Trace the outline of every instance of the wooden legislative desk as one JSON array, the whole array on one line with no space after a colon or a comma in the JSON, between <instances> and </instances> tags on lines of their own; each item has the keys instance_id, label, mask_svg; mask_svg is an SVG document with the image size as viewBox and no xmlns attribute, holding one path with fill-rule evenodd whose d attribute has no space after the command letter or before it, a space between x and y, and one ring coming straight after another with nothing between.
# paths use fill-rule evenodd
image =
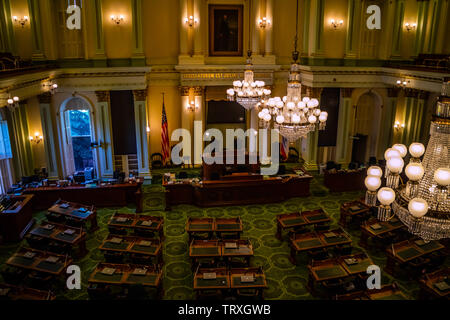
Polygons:
<instances>
[{"instance_id":1,"label":"wooden legislative desk","mask_svg":"<svg viewBox=\"0 0 450 320\"><path fill-rule=\"evenodd\" d=\"M245 176L240 176L240 179L210 180L192 184L187 182L179 183L171 183L163 182L166 192L166 209L169 211L172 205L185 204L191 204L203 207L256 204L279 202L295 197L306 197L310 195L309 186L313 176L286 175L282 177L272 177L265 179L246 178Z\"/></svg>"},{"instance_id":2,"label":"wooden legislative desk","mask_svg":"<svg viewBox=\"0 0 450 320\"><path fill-rule=\"evenodd\" d=\"M17 202L8 208L8 209L0 212L0 238L0 242L9 242L20 241L34 222L34 219L32 217L32 203L33 195L24 195L20 196L14 196L11 198Z\"/></svg>"},{"instance_id":3,"label":"wooden legislative desk","mask_svg":"<svg viewBox=\"0 0 450 320\"><path fill-rule=\"evenodd\" d=\"M142 183L128 183L108 185L99 185L93 188L89 188L83 185L75 185L64 187L51 186L47 187L28 188L24 190L24 194L31 194L35 195L33 202L33 207L37 210L44 210L52 206L58 199L62 199L66 201L79 203L87 205L94 205L97 207L121 207L125 206L129 203L136 203L136 212L142 212L142 191L141 189Z\"/></svg>"}]
</instances>

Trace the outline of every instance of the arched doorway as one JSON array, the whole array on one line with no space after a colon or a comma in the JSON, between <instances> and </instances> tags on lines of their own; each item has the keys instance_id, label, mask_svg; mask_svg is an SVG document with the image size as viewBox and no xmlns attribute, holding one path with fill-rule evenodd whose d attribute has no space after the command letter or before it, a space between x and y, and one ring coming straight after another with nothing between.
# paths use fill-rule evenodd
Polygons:
<instances>
[{"instance_id":1,"label":"arched doorway","mask_svg":"<svg viewBox=\"0 0 450 320\"><path fill-rule=\"evenodd\" d=\"M93 110L88 101L81 97L76 96L67 100L61 105L60 112L60 117L62 132L63 143L65 172L66 175L71 175L78 172L85 172L87 177L96 178L98 170L97 167L96 154L92 146L95 140L94 118Z\"/></svg>"},{"instance_id":2,"label":"arched doorway","mask_svg":"<svg viewBox=\"0 0 450 320\"><path fill-rule=\"evenodd\" d=\"M360 96L356 105L353 133L352 162L366 163L370 157L376 157L382 109L382 99L378 94L372 91L368 91Z\"/></svg>"}]
</instances>

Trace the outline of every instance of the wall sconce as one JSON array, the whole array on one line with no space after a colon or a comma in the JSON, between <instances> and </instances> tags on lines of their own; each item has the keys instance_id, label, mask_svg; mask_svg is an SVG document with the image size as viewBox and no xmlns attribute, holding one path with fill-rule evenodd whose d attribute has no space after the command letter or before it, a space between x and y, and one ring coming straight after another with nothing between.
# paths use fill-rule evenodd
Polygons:
<instances>
[{"instance_id":1,"label":"wall sconce","mask_svg":"<svg viewBox=\"0 0 450 320\"><path fill-rule=\"evenodd\" d=\"M330 21L330 25L336 30L338 28L343 25L343 21L342 19L338 21L334 19L331 19Z\"/></svg>"},{"instance_id":2,"label":"wall sconce","mask_svg":"<svg viewBox=\"0 0 450 320\"><path fill-rule=\"evenodd\" d=\"M416 23L411 24L407 22L404 26L405 26L405 28L407 31L408 32L412 30L415 30L417 25L416 24Z\"/></svg>"},{"instance_id":3,"label":"wall sconce","mask_svg":"<svg viewBox=\"0 0 450 320\"><path fill-rule=\"evenodd\" d=\"M149 133L150 133L151 130L149 126L146 127L146 132Z\"/></svg>"},{"instance_id":4,"label":"wall sconce","mask_svg":"<svg viewBox=\"0 0 450 320\"><path fill-rule=\"evenodd\" d=\"M186 105L186 110L192 112L194 112L198 110L199 109L199 105L196 103L194 102L196 101L191 100L187 106Z\"/></svg>"},{"instance_id":5,"label":"wall sconce","mask_svg":"<svg viewBox=\"0 0 450 320\"><path fill-rule=\"evenodd\" d=\"M23 16L23 17L19 19L17 16L13 16L13 18L14 22L20 24L24 29L24 25L29 21L29 17L27 16Z\"/></svg>"},{"instance_id":6,"label":"wall sconce","mask_svg":"<svg viewBox=\"0 0 450 320\"><path fill-rule=\"evenodd\" d=\"M198 23L198 19L191 15L191 16L185 18L184 20L185 24L189 26L189 27L193 27L194 26Z\"/></svg>"},{"instance_id":7,"label":"wall sconce","mask_svg":"<svg viewBox=\"0 0 450 320\"><path fill-rule=\"evenodd\" d=\"M118 15L120 16L112 15L111 16L111 20L117 25L118 25L122 22L124 21L124 15Z\"/></svg>"},{"instance_id":8,"label":"wall sconce","mask_svg":"<svg viewBox=\"0 0 450 320\"><path fill-rule=\"evenodd\" d=\"M54 83L51 83L47 84L43 84L44 89L45 88L48 88L51 94L53 95L56 91L57 87L58 89L58 84Z\"/></svg>"},{"instance_id":9,"label":"wall sconce","mask_svg":"<svg viewBox=\"0 0 450 320\"><path fill-rule=\"evenodd\" d=\"M409 80L404 80L406 79L400 80L400 79L396 81L396 85L399 87L401 87L405 88L410 82Z\"/></svg>"},{"instance_id":10,"label":"wall sconce","mask_svg":"<svg viewBox=\"0 0 450 320\"><path fill-rule=\"evenodd\" d=\"M16 96L12 97L9 94L9 98L5 99L3 99L7 101L7 106L8 110L12 112L14 109L19 107L19 101L20 101L19 97Z\"/></svg>"},{"instance_id":11,"label":"wall sconce","mask_svg":"<svg viewBox=\"0 0 450 320\"><path fill-rule=\"evenodd\" d=\"M260 18L258 22L261 29L265 29L265 28L270 26L271 25L271 21L269 20L265 17L261 18Z\"/></svg>"},{"instance_id":12,"label":"wall sconce","mask_svg":"<svg viewBox=\"0 0 450 320\"><path fill-rule=\"evenodd\" d=\"M394 125L394 129L397 131L401 131L400 130L405 128L405 124L403 123L398 122L400 121L396 121Z\"/></svg>"},{"instance_id":13,"label":"wall sconce","mask_svg":"<svg viewBox=\"0 0 450 320\"><path fill-rule=\"evenodd\" d=\"M32 136L29 137L30 142L36 142L34 143L38 144L43 140L43 136L38 132L36 132L34 137Z\"/></svg>"}]
</instances>

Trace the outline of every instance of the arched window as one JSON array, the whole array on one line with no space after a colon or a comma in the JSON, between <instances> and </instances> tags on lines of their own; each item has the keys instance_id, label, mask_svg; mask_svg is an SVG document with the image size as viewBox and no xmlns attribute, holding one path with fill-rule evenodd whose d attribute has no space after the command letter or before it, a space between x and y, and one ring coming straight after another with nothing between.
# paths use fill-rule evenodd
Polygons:
<instances>
[{"instance_id":1,"label":"arched window","mask_svg":"<svg viewBox=\"0 0 450 320\"><path fill-rule=\"evenodd\" d=\"M91 144L95 141L95 131L93 127L93 113L90 104L84 99L80 97L73 97L62 104L60 113L62 132L64 144L65 173L69 175L78 172L84 172L93 178L96 177L96 157Z\"/></svg>"}]
</instances>

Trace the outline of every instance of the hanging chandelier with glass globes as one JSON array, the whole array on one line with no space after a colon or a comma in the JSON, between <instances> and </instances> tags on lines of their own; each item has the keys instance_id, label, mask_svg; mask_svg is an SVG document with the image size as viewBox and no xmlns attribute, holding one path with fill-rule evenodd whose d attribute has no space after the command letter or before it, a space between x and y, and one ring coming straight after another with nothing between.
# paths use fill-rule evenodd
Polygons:
<instances>
[{"instance_id":1,"label":"hanging chandelier with glass globes","mask_svg":"<svg viewBox=\"0 0 450 320\"><path fill-rule=\"evenodd\" d=\"M265 82L263 81L254 80L254 76L252 60L251 42L252 26L250 22L249 24L248 33L249 31L248 40L248 46L246 66L244 73L244 77L243 81L237 80L233 82L233 88L229 88L227 91L228 100L235 101L241 105L247 110L253 109L256 105L256 104L265 99L268 99L271 93L271 89L265 88ZM251 21L251 7L252 1L250 0L249 5L249 22Z\"/></svg>"},{"instance_id":2,"label":"hanging chandelier with glass globes","mask_svg":"<svg viewBox=\"0 0 450 320\"><path fill-rule=\"evenodd\" d=\"M246 69L244 73L244 81L237 80L233 82L233 88L228 89L227 92L228 99L231 101L235 101L240 104L246 109L249 110L255 107L260 101L269 97L271 93L270 89L265 88L265 81L254 81L254 76L253 67L251 61L251 51L249 51L248 54Z\"/></svg>"},{"instance_id":3,"label":"hanging chandelier with glass globes","mask_svg":"<svg viewBox=\"0 0 450 320\"><path fill-rule=\"evenodd\" d=\"M300 67L298 63L299 52L297 51L298 31L298 0L297 0L296 33L294 41L293 62L290 68L289 77L287 87L287 95L282 98L278 97L264 99L257 105L260 111L258 115L261 127L269 127L272 121L274 128L279 130L280 134L290 142L294 142L302 137L306 138L308 133L317 129L321 130L325 129L328 116L327 112L320 110L318 100L306 96L302 98Z\"/></svg>"},{"instance_id":4,"label":"hanging chandelier with glass globes","mask_svg":"<svg viewBox=\"0 0 450 320\"><path fill-rule=\"evenodd\" d=\"M443 92L437 103L430 129L430 138L427 148L421 143L412 143L408 148L402 144L396 144L385 151L386 167L384 176L387 186L380 189L383 172L379 166L368 167L365 183L367 189L365 203L371 206L376 206L378 201L378 220L387 221L396 215L408 228L411 233L427 241L450 238L450 199L449 195L450 177L450 159L449 155L450 143L450 98L449 81L443 84ZM404 168L407 179L406 184L402 183L400 175ZM405 168L404 158L408 155L408 150L411 157L408 164Z\"/></svg>"}]
</instances>

